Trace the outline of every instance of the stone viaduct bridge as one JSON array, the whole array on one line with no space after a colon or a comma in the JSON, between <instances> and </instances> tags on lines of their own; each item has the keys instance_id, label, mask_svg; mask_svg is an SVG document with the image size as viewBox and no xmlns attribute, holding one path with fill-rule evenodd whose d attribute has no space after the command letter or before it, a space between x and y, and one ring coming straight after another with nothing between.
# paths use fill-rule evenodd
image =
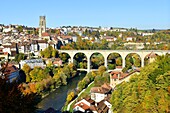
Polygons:
<instances>
[{"instance_id":1,"label":"stone viaduct bridge","mask_svg":"<svg viewBox=\"0 0 170 113\"><path fill-rule=\"evenodd\" d=\"M70 56L72 64L73 62L74 57L77 53L81 53L85 54L85 55L87 59L87 69L83 69L86 70L88 72L90 72L91 68L90 70L90 60L91 56L95 53L99 53L103 55L104 59L105 64L104 62L104 64L107 69L107 60L108 56L112 53L118 53L122 58L122 68L125 67L126 62L125 61L126 56L129 54L133 53L138 54L141 60L141 67L145 66L144 65L144 60L146 56L152 52L153 52L158 55L165 55L166 53L170 54L170 50L59 50L59 53L66 53Z\"/></svg>"}]
</instances>

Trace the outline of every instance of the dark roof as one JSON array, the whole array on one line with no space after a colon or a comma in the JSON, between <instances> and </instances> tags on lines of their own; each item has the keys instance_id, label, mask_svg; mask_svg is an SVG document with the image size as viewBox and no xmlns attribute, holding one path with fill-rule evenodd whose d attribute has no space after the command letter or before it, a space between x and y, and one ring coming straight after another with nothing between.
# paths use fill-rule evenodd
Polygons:
<instances>
[{"instance_id":1,"label":"dark roof","mask_svg":"<svg viewBox=\"0 0 170 113\"><path fill-rule=\"evenodd\" d=\"M90 98L91 97L86 97L85 100L89 102L91 104L95 104L95 101Z\"/></svg>"},{"instance_id":2,"label":"dark roof","mask_svg":"<svg viewBox=\"0 0 170 113\"><path fill-rule=\"evenodd\" d=\"M105 101L102 101L98 103L97 106L98 113L108 113L109 108L107 106L104 102Z\"/></svg>"},{"instance_id":3,"label":"dark roof","mask_svg":"<svg viewBox=\"0 0 170 113\"><path fill-rule=\"evenodd\" d=\"M47 41L45 40L37 40L38 43L47 43Z\"/></svg>"}]
</instances>

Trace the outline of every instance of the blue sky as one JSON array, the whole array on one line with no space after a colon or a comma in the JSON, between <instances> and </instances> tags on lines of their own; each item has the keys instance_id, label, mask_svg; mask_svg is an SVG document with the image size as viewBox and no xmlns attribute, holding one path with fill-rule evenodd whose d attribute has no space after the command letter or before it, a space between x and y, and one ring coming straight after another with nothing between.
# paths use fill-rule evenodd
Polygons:
<instances>
[{"instance_id":1,"label":"blue sky","mask_svg":"<svg viewBox=\"0 0 170 113\"><path fill-rule=\"evenodd\" d=\"M5 24L20 24L30 26L38 27L39 17L41 15L46 15L47 27L57 27L65 25L68 26L68 25L75 26L73 25L80 26L96 26L111 27L109 26L116 27L125 27L129 28L133 27L141 29L150 29L154 28L161 29L170 29L170 0L1 0L0 3L1 4L0 11L0 23Z\"/></svg>"}]
</instances>

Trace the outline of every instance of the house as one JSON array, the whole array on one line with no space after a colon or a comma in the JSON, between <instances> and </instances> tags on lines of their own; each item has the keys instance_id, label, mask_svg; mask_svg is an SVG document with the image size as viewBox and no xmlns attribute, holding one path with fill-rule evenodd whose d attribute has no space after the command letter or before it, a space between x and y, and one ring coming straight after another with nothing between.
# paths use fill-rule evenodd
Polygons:
<instances>
[{"instance_id":1,"label":"house","mask_svg":"<svg viewBox=\"0 0 170 113\"><path fill-rule=\"evenodd\" d=\"M104 100L105 96L106 98L107 96L110 92L112 88L107 84L106 83L104 84L100 87L92 87L90 91L91 95L91 99L95 101L95 102L99 102L103 100Z\"/></svg>"},{"instance_id":2,"label":"house","mask_svg":"<svg viewBox=\"0 0 170 113\"><path fill-rule=\"evenodd\" d=\"M38 45L38 41L36 40L32 40L31 45L31 52L37 52L39 48Z\"/></svg>"},{"instance_id":3,"label":"house","mask_svg":"<svg viewBox=\"0 0 170 113\"><path fill-rule=\"evenodd\" d=\"M155 33L142 33L142 36L151 36Z\"/></svg>"},{"instance_id":4,"label":"house","mask_svg":"<svg viewBox=\"0 0 170 113\"><path fill-rule=\"evenodd\" d=\"M83 39L81 40L90 40L90 37L86 36L81 38Z\"/></svg>"},{"instance_id":5,"label":"house","mask_svg":"<svg viewBox=\"0 0 170 113\"><path fill-rule=\"evenodd\" d=\"M127 36L126 41L133 41L134 37L128 37Z\"/></svg>"},{"instance_id":6,"label":"house","mask_svg":"<svg viewBox=\"0 0 170 113\"><path fill-rule=\"evenodd\" d=\"M45 66L45 65L42 59L31 59L29 60L21 60L20 63L19 62L21 69L24 65L25 64L29 65L32 70L34 67L39 67L44 68Z\"/></svg>"},{"instance_id":7,"label":"house","mask_svg":"<svg viewBox=\"0 0 170 113\"><path fill-rule=\"evenodd\" d=\"M17 44L15 43L5 43L7 44L2 44L3 48L2 52L3 51L5 54L6 52L9 53L10 58L9 56L10 59L14 59L15 56L18 52Z\"/></svg>"},{"instance_id":8,"label":"house","mask_svg":"<svg viewBox=\"0 0 170 113\"><path fill-rule=\"evenodd\" d=\"M97 105L97 109L98 113L112 113L111 106L112 108L112 106L108 100L102 100L101 102L97 103L96 107ZM109 97L109 99L110 99L110 98Z\"/></svg>"},{"instance_id":9,"label":"house","mask_svg":"<svg viewBox=\"0 0 170 113\"><path fill-rule=\"evenodd\" d=\"M37 40L38 44L38 51L42 51L49 46L48 45L48 44L46 40Z\"/></svg>"},{"instance_id":10,"label":"house","mask_svg":"<svg viewBox=\"0 0 170 113\"><path fill-rule=\"evenodd\" d=\"M94 113L98 113L96 108L95 103L93 100L88 97L86 98L85 98L81 100L74 105L73 110L74 112L78 111L76 112L83 112L90 111Z\"/></svg>"},{"instance_id":11,"label":"house","mask_svg":"<svg viewBox=\"0 0 170 113\"><path fill-rule=\"evenodd\" d=\"M43 35L41 36L45 41L45 39L50 40L51 40L51 38L49 34L50 33L45 32L41 34Z\"/></svg>"},{"instance_id":12,"label":"house","mask_svg":"<svg viewBox=\"0 0 170 113\"><path fill-rule=\"evenodd\" d=\"M124 46L130 48L130 49L134 49L134 48L138 50L140 50L144 48L144 43L139 43L131 42L127 42L129 43L124 43Z\"/></svg>"},{"instance_id":13,"label":"house","mask_svg":"<svg viewBox=\"0 0 170 113\"><path fill-rule=\"evenodd\" d=\"M72 38L73 42L77 42L77 36L73 36Z\"/></svg>"},{"instance_id":14,"label":"house","mask_svg":"<svg viewBox=\"0 0 170 113\"><path fill-rule=\"evenodd\" d=\"M135 68L137 69L133 69L135 70L129 73L123 73L119 71L112 71L110 74L110 86L113 88L117 85L123 82L124 80L125 82L129 81L129 80L131 76L129 76L135 74L133 73L139 74L140 70L139 68Z\"/></svg>"},{"instance_id":15,"label":"house","mask_svg":"<svg viewBox=\"0 0 170 113\"><path fill-rule=\"evenodd\" d=\"M110 99L111 95L109 95L102 100L103 101L97 102L96 102L89 97L87 97L81 100L74 105L73 110L75 112L85 112L89 113L87 112L92 113L112 113L111 106L112 108L111 102L110 104Z\"/></svg>"},{"instance_id":16,"label":"house","mask_svg":"<svg viewBox=\"0 0 170 113\"><path fill-rule=\"evenodd\" d=\"M56 58L53 62L53 65L56 66L62 66L62 60L60 58Z\"/></svg>"},{"instance_id":17,"label":"house","mask_svg":"<svg viewBox=\"0 0 170 113\"><path fill-rule=\"evenodd\" d=\"M63 35L62 37L61 35L61 38L64 44L71 43L73 41L72 36L67 35Z\"/></svg>"},{"instance_id":18,"label":"house","mask_svg":"<svg viewBox=\"0 0 170 113\"><path fill-rule=\"evenodd\" d=\"M150 63L154 62L156 57L158 57L156 56L158 55L153 52L149 53L151 54L146 55L146 57L144 58L148 59L148 63Z\"/></svg>"},{"instance_id":19,"label":"house","mask_svg":"<svg viewBox=\"0 0 170 113\"><path fill-rule=\"evenodd\" d=\"M14 81L18 81L19 77L19 70L16 66L9 64L7 64L7 68L6 66L4 71L3 74L4 75L6 80L10 82L10 83ZM5 67L5 64L4 65Z\"/></svg>"},{"instance_id":20,"label":"house","mask_svg":"<svg viewBox=\"0 0 170 113\"><path fill-rule=\"evenodd\" d=\"M112 36L107 36L105 37L106 41L111 42L116 41L118 39L116 37Z\"/></svg>"},{"instance_id":21,"label":"house","mask_svg":"<svg viewBox=\"0 0 170 113\"><path fill-rule=\"evenodd\" d=\"M0 59L3 60L1 59L8 60L9 55L8 52L2 52L1 50L0 55Z\"/></svg>"}]
</instances>

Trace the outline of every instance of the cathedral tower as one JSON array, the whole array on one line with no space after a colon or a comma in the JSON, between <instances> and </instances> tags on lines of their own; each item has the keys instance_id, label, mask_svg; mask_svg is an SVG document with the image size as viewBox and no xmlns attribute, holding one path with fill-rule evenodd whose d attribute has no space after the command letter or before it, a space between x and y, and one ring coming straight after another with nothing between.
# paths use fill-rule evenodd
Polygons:
<instances>
[{"instance_id":1,"label":"cathedral tower","mask_svg":"<svg viewBox=\"0 0 170 113\"><path fill-rule=\"evenodd\" d=\"M39 23L39 37L43 36L42 35L42 33L46 32L46 17L44 16L40 16Z\"/></svg>"}]
</instances>

